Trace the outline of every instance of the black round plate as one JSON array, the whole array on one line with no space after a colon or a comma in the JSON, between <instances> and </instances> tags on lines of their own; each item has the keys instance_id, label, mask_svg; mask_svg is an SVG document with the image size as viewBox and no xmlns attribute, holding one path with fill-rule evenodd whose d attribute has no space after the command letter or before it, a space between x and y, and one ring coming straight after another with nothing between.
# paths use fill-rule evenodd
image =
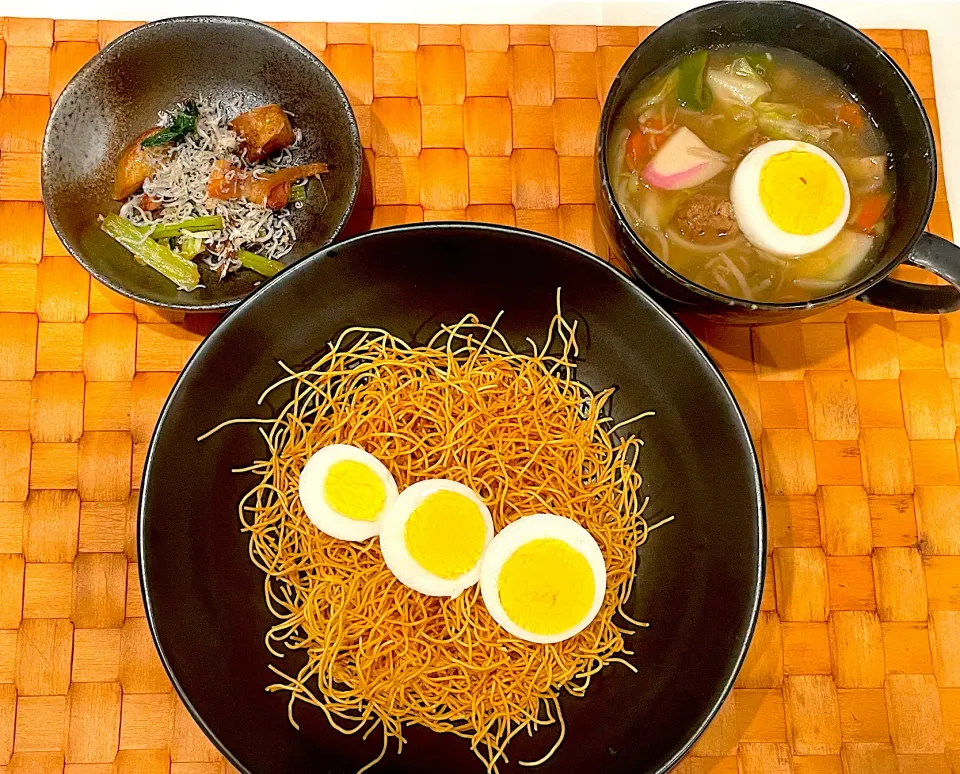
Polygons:
<instances>
[{"instance_id":1,"label":"black round plate","mask_svg":"<svg viewBox=\"0 0 960 774\"><path fill-rule=\"evenodd\" d=\"M288 724L285 694L268 694L263 688L276 680L266 664L296 667L269 657L262 638L274 622L263 601L263 574L249 562L247 536L240 532L236 506L255 478L229 472L265 455L265 444L253 425L234 426L199 444L195 438L230 417L273 416L284 396L257 407L259 393L282 374L276 360L295 366L310 362L345 326L380 326L408 339L426 340L440 322L453 322L472 311L488 322L503 309L501 329L517 347L529 336L541 341L555 309L556 289L561 287L565 316L581 320L581 379L594 388L617 386L612 414L621 419L650 408L658 413L640 426L646 445L641 456L651 524L672 513L677 520L652 534L640 553L638 575L628 613L651 624L630 640L638 675L614 664L595 676L585 698L563 697L567 738L543 772L661 772L669 769L702 731L730 689L748 646L760 602L765 552L765 523L757 462L744 420L725 382L698 344L675 320L617 270L583 251L547 237L494 226L431 224L374 232L320 251L261 288L206 339L186 367L162 413L146 462L139 518L141 580L148 617L162 659L180 695L205 730L240 770L262 774L309 772L352 773L378 755L382 739L376 731L367 742L333 731L318 708L298 706L299 732ZM377 773L483 772L465 740L411 726L402 755L392 746ZM555 742L554 728L516 738L502 772L527 771L514 762L537 759Z\"/></svg>"}]
</instances>

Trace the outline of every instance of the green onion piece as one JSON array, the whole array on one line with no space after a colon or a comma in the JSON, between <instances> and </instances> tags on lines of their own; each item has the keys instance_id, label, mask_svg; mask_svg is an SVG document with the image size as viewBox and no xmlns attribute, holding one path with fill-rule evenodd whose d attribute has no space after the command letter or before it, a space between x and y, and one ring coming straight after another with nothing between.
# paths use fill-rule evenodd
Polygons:
<instances>
[{"instance_id":1,"label":"green onion piece","mask_svg":"<svg viewBox=\"0 0 960 774\"><path fill-rule=\"evenodd\" d=\"M279 262L245 250L241 250L236 254L242 266L250 269L266 277L272 277L285 268L283 264Z\"/></svg>"},{"instance_id":2,"label":"green onion piece","mask_svg":"<svg viewBox=\"0 0 960 774\"><path fill-rule=\"evenodd\" d=\"M169 279L180 288L189 291L195 290L199 283L199 272L196 265L178 256L172 251L146 236L133 224L117 215L107 215L101 224L101 229L133 254L137 258Z\"/></svg>"},{"instance_id":3,"label":"green onion piece","mask_svg":"<svg viewBox=\"0 0 960 774\"><path fill-rule=\"evenodd\" d=\"M288 199L288 202L304 202L306 199L306 191L307 183L306 182L292 186Z\"/></svg>"},{"instance_id":4,"label":"green onion piece","mask_svg":"<svg viewBox=\"0 0 960 774\"><path fill-rule=\"evenodd\" d=\"M190 219L175 223L165 223L157 225L152 231L150 226L138 227L142 234L147 235L156 240L180 236L183 231L196 232L219 230L223 229L223 216L202 216L197 218Z\"/></svg>"},{"instance_id":5,"label":"green onion piece","mask_svg":"<svg viewBox=\"0 0 960 774\"><path fill-rule=\"evenodd\" d=\"M180 248L176 251L184 260L190 260L206 250L202 239L194 237L183 237L180 242Z\"/></svg>"},{"instance_id":6,"label":"green onion piece","mask_svg":"<svg viewBox=\"0 0 960 774\"><path fill-rule=\"evenodd\" d=\"M679 79L677 87L677 101L680 106L696 112L703 112L712 103L712 92L704 83L704 73L708 54L707 50L701 50L682 59L679 64Z\"/></svg>"}]
</instances>

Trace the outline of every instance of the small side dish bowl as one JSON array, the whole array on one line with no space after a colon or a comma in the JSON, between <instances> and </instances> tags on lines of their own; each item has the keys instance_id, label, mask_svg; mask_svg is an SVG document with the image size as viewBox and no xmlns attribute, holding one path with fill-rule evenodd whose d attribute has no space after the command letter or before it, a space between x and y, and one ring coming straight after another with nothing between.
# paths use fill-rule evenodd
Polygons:
<instances>
[{"instance_id":1,"label":"small side dish bowl","mask_svg":"<svg viewBox=\"0 0 960 774\"><path fill-rule=\"evenodd\" d=\"M293 164L322 161L332 165L321 186L308 185L306 203L289 218L297 234L296 245L280 261L288 266L334 240L347 222L359 189L362 155L357 122L341 86L319 58L287 36L263 24L233 17L195 16L161 20L133 29L107 46L72 78L52 109L44 139L41 170L43 198L52 226L69 251L95 278L119 293L155 306L197 311L230 308L244 299L265 278L245 268L220 280L207 267L200 267L200 287L190 293L179 289L157 271L136 262L133 255L99 229L99 216L119 212L120 203L112 199L114 171L119 154L131 140L157 123L158 112L171 109L179 102L203 97L211 101L239 101L242 110L276 102L290 113L303 138L293 151Z\"/></svg>"},{"instance_id":2,"label":"small side dish bowl","mask_svg":"<svg viewBox=\"0 0 960 774\"><path fill-rule=\"evenodd\" d=\"M817 9L784 0L725 0L693 9L667 22L644 40L626 60L613 81L603 107L596 145L595 181L600 219L612 247L627 260L639 280L653 290L673 311L701 313L732 323L757 324L778 323L819 312L851 298L886 307L912 312L939 313L960 309L960 247L924 231L932 210L937 174L933 132L919 95L901 69L878 45L849 25ZM878 254L869 260L860 275L826 295L809 300L785 302L751 301L722 294L691 281L658 257L636 234L615 197L607 153L616 120L639 86L668 63L694 51L752 44L793 50L836 75L877 124L889 143L889 158L898 183L888 235ZM894 280L887 276L901 263L922 267L949 281L950 285L925 285Z\"/></svg>"}]
</instances>

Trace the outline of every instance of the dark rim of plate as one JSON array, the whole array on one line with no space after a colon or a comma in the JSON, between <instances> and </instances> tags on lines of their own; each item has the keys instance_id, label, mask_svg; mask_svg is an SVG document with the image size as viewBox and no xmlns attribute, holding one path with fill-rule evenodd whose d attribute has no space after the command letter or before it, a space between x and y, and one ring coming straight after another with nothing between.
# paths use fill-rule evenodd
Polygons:
<instances>
[{"instance_id":1,"label":"dark rim of plate","mask_svg":"<svg viewBox=\"0 0 960 774\"><path fill-rule=\"evenodd\" d=\"M726 380L704 348L686 328L626 274L602 259L576 246L552 237L516 228L491 224L455 222L432 222L408 224L370 231L312 253L280 274L275 282L294 282L299 270L313 262L334 259L338 251L364 239L394 231L428 231L443 230L495 233L527 239L565 248L584 260L601 266L653 309L702 360L732 410L739 432L746 441L752 475L751 484L756 494L758 545L755 573L756 591L749 603L749 620L742 643L735 657L734 666L721 688L719 696L707 712L697 730L679 746L669 760L652 774L667 774L691 748L717 714L732 688L745 659L756 628L764 588L767 547L766 511L760 467L745 418ZM142 476L137 518L138 576L151 636L165 670L178 695L192 716L221 753L243 774L256 774L240 762L220 740L199 714L177 679L159 639L154 620L153 606L146 577L149 554L142 527L149 501L149 490L146 485L152 471L157 444L173 399L187 375L199 365L212 345L232 321L232 314L221 320L195 351L181 371L162 408L147 452ZM262 295L269 292L274 283L265 283L251 294L235 314L240 315L246 309L252 309Z\"/></svg>"}]
</instances>

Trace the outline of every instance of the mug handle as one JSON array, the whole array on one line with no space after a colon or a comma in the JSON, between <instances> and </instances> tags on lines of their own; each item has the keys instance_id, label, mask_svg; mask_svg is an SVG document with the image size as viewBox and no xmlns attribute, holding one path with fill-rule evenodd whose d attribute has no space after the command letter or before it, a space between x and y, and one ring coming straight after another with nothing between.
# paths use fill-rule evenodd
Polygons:
<instances>
[{"instance_id":1,"label":"mug handle","mask_svg":"<svg viewBox=\"0 0 960 774\"><path fill-rule=\"evenodd\" d=\"M927 285L886 278L858 297L860 301L901 311L934 314L951 312L960 309L960 246L926 231L921 237L904 262L930 271L947 281L949 285Z\"/></svg>"}]
</instances>

